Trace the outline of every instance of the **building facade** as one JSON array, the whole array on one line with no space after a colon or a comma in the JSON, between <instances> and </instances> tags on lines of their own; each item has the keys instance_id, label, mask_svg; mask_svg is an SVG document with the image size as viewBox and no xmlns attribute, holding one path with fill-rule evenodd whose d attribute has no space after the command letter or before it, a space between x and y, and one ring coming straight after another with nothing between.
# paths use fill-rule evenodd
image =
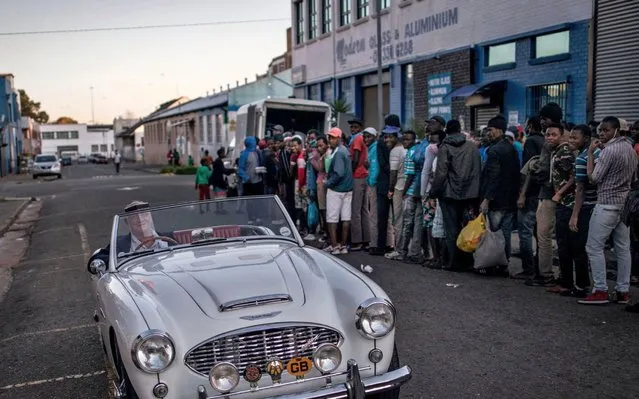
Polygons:
<instances>
[{"instance_id":1,"label":"building facade","mask_svg":"<svg viewBox=\"0 0 639 399\"><path fill-rule=\"evenodd\" d=\"M21 117L21 123L23 143L23 153L32 155L41 153L40 125L30 117Z\"/></svg>"},{"instance_id":2,"label":"building facade","mask_svg":"<svg viewBox=\"0 0 639 399\"><path fill-rule=\"evenodd\" d=\"M4 176L8 174L19 173L20 159L22 152L22 137L21 120L20 99L19 94L14 85L14 76L11 74L0 74L0 176Z\"/></svg>"},{"instance_id":3,"label":"building facade","mask_svg":"<svg viewBox=\"0 0 639 399\"><path fill-rule=\"evenodd\" d=\"M587 117L589 31L593 12L591 0L541 0L528 4L514 1L494 0L477 1L469 0L381 0L383 113L398 113L407 127L422 126L425 119L437 113L447 119L460 119L466 130L479 127L498 112L507 116L512 124L523 123L528 116L534 114L542 103L554 101L564 105L567 121L585 122ZM294 0L292 4L293 32L293 79L296 97L330 102L338 98L346 99L354 113L373 126L377 125L377 13L375 0Z\"/></svg>"},{"instance_id":4,"label":"building facade","mask_svg":"<svg viewBox=\"0 0 639 399\"><path fill-rule=\"evenodd\" d=\"M41 154L55 154L59 156L63 153L69 153L72 157L76 157L80 155L99 154L109 157L111 157L115 148L113 130L112 125L61 124L42 124L40 128L42 147Z\"/></svg>"}]
</instances>

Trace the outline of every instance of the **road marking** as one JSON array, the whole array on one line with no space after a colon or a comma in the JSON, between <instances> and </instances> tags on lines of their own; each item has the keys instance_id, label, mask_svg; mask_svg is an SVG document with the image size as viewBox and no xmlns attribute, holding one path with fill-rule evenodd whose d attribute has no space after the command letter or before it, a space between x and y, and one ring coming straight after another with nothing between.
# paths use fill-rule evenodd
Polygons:
<instances>
[{"instance_id":1,"label":"road marking","mask_svg":"<svg viewBox=\"0 0 639 399\"><path fill-rule=\"evenodd\" d=\"M32 236L40 235L43 234L48 233L61 231L71 229L73 229L73 226L67 226L63 227L60 227L47 229L45 230L39 231L32 233Z\"/></svg>"},{"instance_id":2,"label":"road marking","mask_svg":"<svg viewBox=\"0 0 639 399\"><path fill-rule=\"evenodd\" d=\"M1 387L0 386L0 390L7 390L29 386L39 385L47 383L60 382L67 380L85 378L97 376L107 373L104 369L99 371L97 371L84 374L67 375L67 376L53 378L26 382L9 385Z\"/></svg>"},{"instance_id":3,"label":"road marking","mask_svg":"<svg viewBox=\"0 0 639 399\"><path fill-rule=\"evenodd\" d=\"M131 187L126 187L118 188L117 191L131 191L139 189L139 187L135 186Z\"/></svg>"},{"instance_id":4,"label":"road marking","mask_svg":"<svg viewBox=\"0 0 639 399\"><path fill-rule=\"evenodd\" d=\"M85 227L82 223L78 223L78 228L81 240L82 249L84 254L85 260L87 263L90 256L90 247L88 241L88 235Z\"/></svg>"},{"instance_id":5,"label":"road marking","mask_svg":"<svg viewBox=\"0 0 639 399\"><path fill-rule=\"evenodd\" d=\"M85 253L79 253L77 254L73 254L64 256L56 257L45 258L41 259L41 258L25 261L20 262L20 265L36 264L45 263L52 261L66 259L81 257L85 257ZM54 269L49 271L46 270L39 273L42 273L53 272L58 271L63 269ZM29 273L33 272L30 269Z\"/></svg>"},{"instance_id":6,"label":"road marking","mask_svg":"<svg viewBox=\"0 0 639 399\"><path fill-rule=\"evenodd\" d=\"M94 327L96 324L85 324L87 325L82 325L70 327L53 329L41 331L29 332L24 333L16 335L0 340L0 343L4 343L18 338L27 337L37 336L39 335L57 333L70 331L88 328Z\"/></svg>"}]
</instances>

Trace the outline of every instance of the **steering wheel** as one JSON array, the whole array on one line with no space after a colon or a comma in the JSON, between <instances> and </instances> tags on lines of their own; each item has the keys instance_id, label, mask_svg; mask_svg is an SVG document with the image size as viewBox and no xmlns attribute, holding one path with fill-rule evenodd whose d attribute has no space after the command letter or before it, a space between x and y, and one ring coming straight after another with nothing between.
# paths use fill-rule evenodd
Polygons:
<instances>
[{"instance_id":1,"label":"steering wheel","mask_svg":"<svg viewBox=\"0 0 639 399\"><path fill-rule=\"evenodd\" d=\"M158 239L167 242L171 244L178 245L180 244L174 239L170 237L164 236L156 236L158 237L153 237L146 239L137 246L134 251L138 251L141 247L152 242L153 242Z\"/></svg>"}]
</instances>

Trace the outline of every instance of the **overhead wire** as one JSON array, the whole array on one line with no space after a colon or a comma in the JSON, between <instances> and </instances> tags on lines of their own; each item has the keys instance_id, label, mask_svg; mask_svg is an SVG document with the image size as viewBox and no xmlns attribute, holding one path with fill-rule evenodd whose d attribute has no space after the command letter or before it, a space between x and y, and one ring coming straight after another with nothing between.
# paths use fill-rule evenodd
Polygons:
<instances>
[{"instance_id":1,"label":"overhead wire","mask_svg":"<svg viewBox=\"0 0 639 399\"><path fill-rule=\"evenodd\" d=\"M272 18L268 19L237 20L225 21L219 21L195 23L169 24L161 25L148 25L117 27L95 28L85 28L67 29L53 30L31 31L5 32L0 32L0 36L38 35L45 34L59 34L78 33L93 32L116 31L141 30L192 27L213 26L220 25L243 24L253 23L272 22L290 21L290 18Z\"/></svg>"}]
</instances>

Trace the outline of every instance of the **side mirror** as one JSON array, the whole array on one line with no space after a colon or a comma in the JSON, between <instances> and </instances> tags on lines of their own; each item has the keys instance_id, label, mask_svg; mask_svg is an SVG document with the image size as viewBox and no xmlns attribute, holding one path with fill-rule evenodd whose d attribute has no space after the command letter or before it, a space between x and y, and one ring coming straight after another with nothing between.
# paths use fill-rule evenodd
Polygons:
<instances>
[{"instance_id":1,"label":"side mirror","mask_svg":"<svg viewBox=\"0 0 639 399\"><path fill-rule=\"evenodd\" d=\"M90 273L96 275L100 275L100 276L106 273L107 267L107 266L103 259L97 258L90 260L88 265L88 269Z\"/></svg>"}]
</instances>

